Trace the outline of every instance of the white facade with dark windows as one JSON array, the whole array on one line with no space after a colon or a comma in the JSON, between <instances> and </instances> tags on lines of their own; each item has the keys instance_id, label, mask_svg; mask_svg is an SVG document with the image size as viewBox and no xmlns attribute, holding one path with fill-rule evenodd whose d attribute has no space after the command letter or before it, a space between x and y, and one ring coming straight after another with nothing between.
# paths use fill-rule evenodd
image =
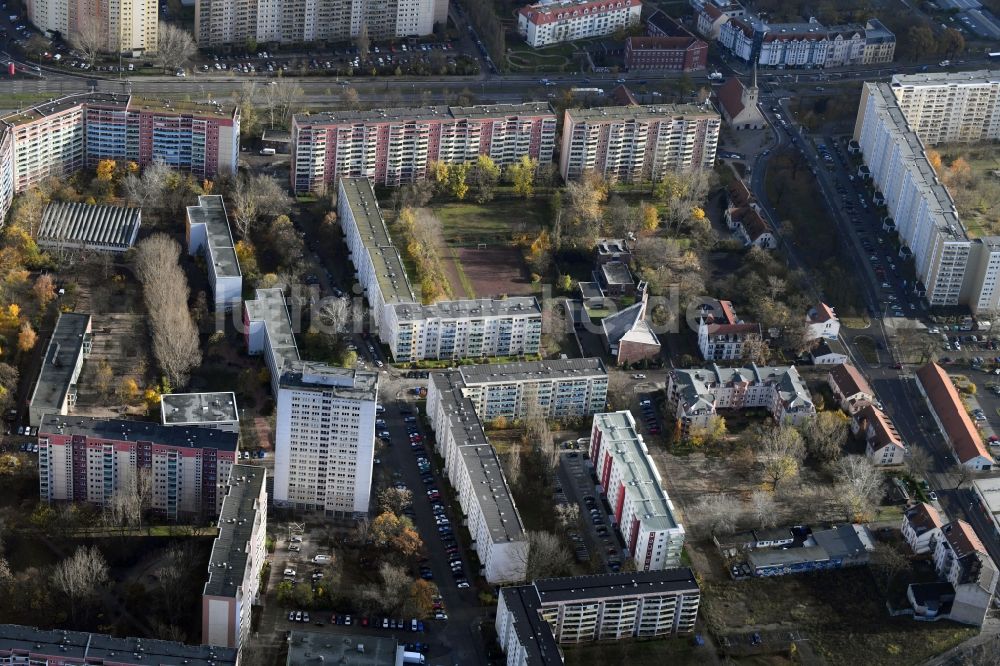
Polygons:
<instances>
[{"instance_id":1,"label":"white facade with dark windows","mask_svg":"<svg viewBox=\"0 0 1000 666\"><path fill-rule=\"evenodd\" d=\"M626 30L639 24L642 5L640 0L548 0L529 5L518 10L518 32L529 45L536 48L552 44L612 34L619 30Z\"/></svg>"}]
</instances>

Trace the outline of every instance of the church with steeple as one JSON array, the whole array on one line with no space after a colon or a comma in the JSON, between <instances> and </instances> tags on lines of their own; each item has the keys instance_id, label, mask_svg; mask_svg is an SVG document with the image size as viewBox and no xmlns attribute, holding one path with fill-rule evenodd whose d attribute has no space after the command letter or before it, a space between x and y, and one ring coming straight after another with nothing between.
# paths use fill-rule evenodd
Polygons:
<instances>
[{"instance_id":1,"label":"church with steeple","mask_svg":"<svg viewBox=\"0 0 1000 666\"><path fill-rule=\"evenodd\" d=\"M757 66L755 61L753 67L751 85L746 87L736 76L730 79L717 90L716 97L719 109L725 122L735 130L747 130L764 129L767 125L766 121L758 106L759 96L759 91L757 79Z\"/></svg>"}]
</instances>

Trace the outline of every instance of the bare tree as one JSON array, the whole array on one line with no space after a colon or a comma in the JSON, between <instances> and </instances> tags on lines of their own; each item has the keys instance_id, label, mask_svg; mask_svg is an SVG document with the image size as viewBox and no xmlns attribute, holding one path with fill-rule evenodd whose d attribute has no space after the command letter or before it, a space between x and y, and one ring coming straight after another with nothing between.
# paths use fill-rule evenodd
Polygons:
<instances>
[{"instance_id":1,"label":"bare tree","mask_svg":"<svg viewBox=\"0 0 1000 666\"><path fill-rule=\"evenodd\" d=\"M931 456L921 448L911 447L909 454L904 458L904 464L909 474L918 479L923 477L929 471L931 464Z\"/></svg>"},{"instance_id":2,"label":"bare tree","mask_svg":"<svg viewBox=\"0 0 1000 666\"><path fill-rule=\"evenodd\" d=\"M176 26L160 21L158 29L158 40L156 58L161 67L165 70L182 68L196 52L197 48L192 37L191 33Z\"/></svg>"},{"instance_id":3,"label":"bare tree","mask_svg":"<svg viewBox=\"0 0 1000 666\"><path fill-rule=\"evenodd\" d=\"M557 521L560 527L565 530L574 527L578 523L580 515L580 506L576 503L560 503L555 506L555 512Z\"/></svg>"},{"instance_id":4,"label":"bare tree","mask_svg":"<svg viewBox=\"0 0 1000 666\"><path fill-rule=\"evenodd\" d=\"M304 93L301 87L292 79L280 77L272 81L263 89L263 101L269 115L269 127L274 128L276 122L281 126L285 126L290 119L290 115L294 113Z\"/></svg>"},{"instance_id":5,"label":"bare tree","mask_svg":"<svg viewBox=\"0 0 1000 666\"><path fill-rule=\"evenodd\" d=\"M892 544L884 542L875 543L875 547L870 559L872 569L882 586L883 590L888 590L897 576L910 566L910 560Z\"/></svg>"},{"instance_id":6,"label":"bare tree","mask_svg":"<svg viewBox=\"0 0 1000 666\"><path fill-rule=\"evenodd\" d=\"M769 343L759 334L754 333L746 336L741 346L742 358L746 362L760 365L766 365L770 356L770 352Z\"/></svg>"},{"instance_id":7,"label":"bare tree","mask_svg":"<svg viewBox=\"0 0 1000 666\"><path fill-rule=\"evenodd\" d=\"M387 487L380 492L378 496L378 504L380 512L390 512L399 516L408 506L412 505L413 495L409 489L392 487Z\"/></svg>"},{"instance_id":8,"label":"bare tree","mask_svg":"<svg viewBox=\"0 0 1000 666\"><path fill-rule=\"evenodd\" d=\"M412 580L404 567L384 562L380 565L379 572L382 583L379 590L381 607L387 612L397 611L407 601L409 589Z\"/></svg>"},{"instance_id":9,"label":"bare tree","mask_svg":"<svg viewBox=\"0 0 1000 666\"><path fill-rule=\"evenodd\" d=\"M237 178L231 193L231 205L230 215L241 237L246 238L253 227L262 219L275 217L284 213L291 207L292 202L285 189L274 177L263 174L241 174Z\"/></svg>"},{"instance_id":10,"label":"bare tree","mask_svg":"<svg viewBox=\"0 0 1000 666\"><path fill-rule=\"evenodd\" d=\"M697 505L696 511L701 517L699 523L708 527L710 535L714 536L720 533L728 533L732 531L742 518L743 507L737 498L727 494L704 495Z\"/></svg>"},{"instance_id":11,"label":"bare tree","mask_svg":"<svg viewBox=\"0 0 1000 666\"><path fill-rule=\"evenodd\" d=\"M63 593L69 601L71 617L75 620L78 606L93 597L97 592L108 580L108 566L102 554L96 547L86 546L80 546L73 555L56 565L52 575L52 582L56 589Z\"/></svg>"},{"instance_id":12,"label":"bare tree","mask_svg":"<svg viewBox=\"0 0 1000 666\"><path fill-rule=\"evenodd\" d=\"M522 453L520 443L512 443L506 457L507 466L506 470L508 482L512 487L516 486L521 482L522 460Z\"/></svg>"},{"instance_id":13,"label":"bare tree","mask_svg":"<svg viewBox=\"0 0 1000 666\"><path fill-rule=\"evenodd\" d=\"M69 40L71 46L82 54L85 61L92 67L100 53L109 50L107 26L102 26L98 17L88 13L84 13L78 17L76 27L70 31Z\"/></svg>"},{"instance_id":14,"label":"bare tree","mask_svg":"<svg viewBox=\"0 0 1000 666\"><path fill-rule=\"evenodd\" d=\"M351 321L352 313L350 300L346 298L326 297L319 302L313 322L314 325L318 324L321 331L331 335L339 335L346 332Z\"/></svg>"},{"instance_id":15,"label":"bare tree","mask_svg":"<svg viewBox=\"0 0 1000 666\"><path fill-rule=\"evenodd\" d=\"M798 476L805 451L801 436L798 431L787 425L782 424L762 429L757 438L757 459L766 480L771 483L772 489L776 490L781 482Z\"/></svg>"},{"instance_id":16,"label":"bare tree","mask_svg":"<svg viewBox=\"0 0 1000 666\"><path fill-rule=\"evenodd\" d=\"M843 488L841 492L842 503L849 520L868 520L879 501L883 492L884 476L882 470L877 467L865 456L853 455L841 459L838 463L837 468Z\"/></svg>"},{"instance_id":17,"label":"bare tree","mask_svg":"<svg viewBox=\"0 0 1000 666\"><path fill-rule=\"evenodd\" d=\"M755 522L760 528L764 529L772 527L776 524L776 503L773 494L765 490L757 489L751 494L750 501L750 505Z\"/></svg>"},{"instance_id":18,"label":"bare tree","mask_svg":"<svg viewBox=\"0 0 1000 666\"><path fill-rule=\"evenodd\" d=\"M236 104L240 111L240 125L241 133L248 135L253 135L259 123L259 113L257 108L259 91L256 83L252 81L244 81L239 90L234 91L233 95Z\"/></svg>"},{"instance_id":19,"label":"bare tree","mask_svg":"<svg viewBox=\"0 0 1000 666\"><path fill-rule=\"evenodd\" d=\"M363 19L362 21L357 35L355 38L355 44L358 50L358 56L361 63L366 63L368 60L368 54L370 46L370 39L367 24Z\"/></svg>"},{"instance_id":20,"label":"bare tree","mask_svg":"<svg viewBox=\"0 0 1000 666\"><path fill-rule=\"evenodd\" d=\"M572 562L572 556L566 545L553 533L541 531L528 531L527 536L527 547L520 562L525 565L526 575L526 580L532 580L567 575Z\"/></svg>"},{"instance_id":21,"label":"bare tree","mask_svg":"<svg viewBox=\"0 0 1000 666\"><path fill-rule=\"evenodd\" d=\"M180 248L178 243L164 234L155 234L137 245L134 257L134 265L136 273L143 285L154 354L161 369L174 387L184 385L191 369L201 364L201 353L198 332L188 308L189 291L186 278L178 263Z\"/></svg>"},{"instance_id":22,"label":"bare tree","mask_svg":"<svg viewBox=\"0 0 1000 666\"><path fill-rule=\"evenodd\" d=\"M819 413L804 424L801 429L809 456L821 463L831 463L840 458L843 448L847 442L849 431L848 418L841 411L825 411Z\"/></svg>"}]
</instances>

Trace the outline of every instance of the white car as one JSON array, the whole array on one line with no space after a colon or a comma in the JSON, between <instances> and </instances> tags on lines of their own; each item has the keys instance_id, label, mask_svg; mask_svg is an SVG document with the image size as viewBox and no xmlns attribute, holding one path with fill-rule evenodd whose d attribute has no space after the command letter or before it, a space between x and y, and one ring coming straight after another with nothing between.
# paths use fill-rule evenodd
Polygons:
<instances>
[{"instance_id":1,"label":"white car","mask_svg":"<svg viewBox=\"0 0 1000 666\"><path fill-rule=\"evenodd\" d=\"M633 377L634 380L639 380L646 379L646 375L644 374L634 374Z\"/></svg>"}]
</instances>

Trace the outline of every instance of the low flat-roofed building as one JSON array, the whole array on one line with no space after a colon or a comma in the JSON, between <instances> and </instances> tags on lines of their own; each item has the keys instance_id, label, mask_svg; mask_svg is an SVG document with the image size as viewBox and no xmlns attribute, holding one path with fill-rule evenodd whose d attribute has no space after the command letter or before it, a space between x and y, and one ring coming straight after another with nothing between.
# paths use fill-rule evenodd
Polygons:
<instances>
[{"instance_id":1,"label":"low flat-roofed building","mask_svg":"<svg viewBox=\"0 0 1000 666\"><path fill-rule=\"evenodd\" d=\"M122 253L134 246L141 222L141 212L140 208L68 202L51 202L45 209L37 235L37 241L40 246L48 248L101 251Z\"/></svg>"},{"instance_id":2,"label":"low flat-roofed building","mask_svg":"<svg viewBox=\"0 0 1000 666\"><path fill-rule=\"evenodd\" d=\"M363 635L335 634L295 630L290 632L287 642L288 650L286 666L300 666L311 663L328 664L340 666L397 666L402 662L397 659L397 650L400 646L394 638L367 634Z\"/></svg>"},{"instance_id":3,"label":"low flat-roofed building","mask_svg":"<svg viewBox=\"0 0 1000 666\"><path fill-rule=\"evenodd\" d=\"M991 524L995 535L1000 536L1000 478L984 478L972 480L973 490L976 496L978 508Z\"/></svg>"},{"instance_id":4,"label":"low flat-roofed building","mask_svg":"<svg viewBox=\"0 0 1000 666\"><path fill-rule=\"evenodd\" d=\"M91 348L91 315L86 313L65 312L60 314L42 361L42 365L29 404L29 423L37 427L45 414L67 415L76 403L76 384L83 365L84 358L89 355Z\"/></svg>"},{"instance_id":5,"label":"low flat-roofed building","mask_svg":"<svg viewBox=\"0 0 1000 666\"><path fill-rule=\"evenodd\" d=\"M217 645L236 649L240 655L251 630L251 606L257 602L262 567L266 559L267 498L265 468L247 465L233 465L228 480L227 491L220 510L218 522L219 531L213 545L209 563L209 575L202 594L202 642L207 645Z\"/></svg>"},{"instance_id":6,"label":"low flat-roofed building","mask_svg":"<svg viewBox=\"0 0 1000 666\"><path fill-rule=\"evenodd\" d=\"M179 642L140 638L120 638L102 634L55 629L45 630L27 626L6 624L0 626L0 662L8 664L27 664L52 666L76 664L113 664L117 666L148 666L153 663L159 666L237 666L236 650L208 645L189 645Z\"/></svg>"},{"instance_id":7,"label":"low flat-roofed building","mask_svg":"<svg viewBox=\"0 0 1000 666\"><path fill-rule=\"evenodd\" d=\"M215 305L216 310L230 310L242 299L242 276L222 195L203 195L198 197L198 206L188 206L186 210L187 222L186 230L189 254L204 254Z\"/></svg>"},{"instance_id":8,"label":"low flat-roofed building","mask_svg":"<svg viewBox=\"0 0 1000 666\"><path fill-rule=\"evenodd\" d=\"M626 264L620 261L611 261L606 263L600 264L597 274L598 280L606 294L614 296L631 295L635 293L635 283L631 272Z\"/></svg>"},{"instance_id":9,"label":"low flat-roofed building","mask_svg":"<svg viewBox=\"0 0 1000 666\"><path fill-rule=\"evenodd\" d=\"M164 394L161 398L161 422L165 425L195 425L220 428L239 432L239 415L234 392L207 392L205 393L190 393Z\"/></svg>"}]
</instances>

